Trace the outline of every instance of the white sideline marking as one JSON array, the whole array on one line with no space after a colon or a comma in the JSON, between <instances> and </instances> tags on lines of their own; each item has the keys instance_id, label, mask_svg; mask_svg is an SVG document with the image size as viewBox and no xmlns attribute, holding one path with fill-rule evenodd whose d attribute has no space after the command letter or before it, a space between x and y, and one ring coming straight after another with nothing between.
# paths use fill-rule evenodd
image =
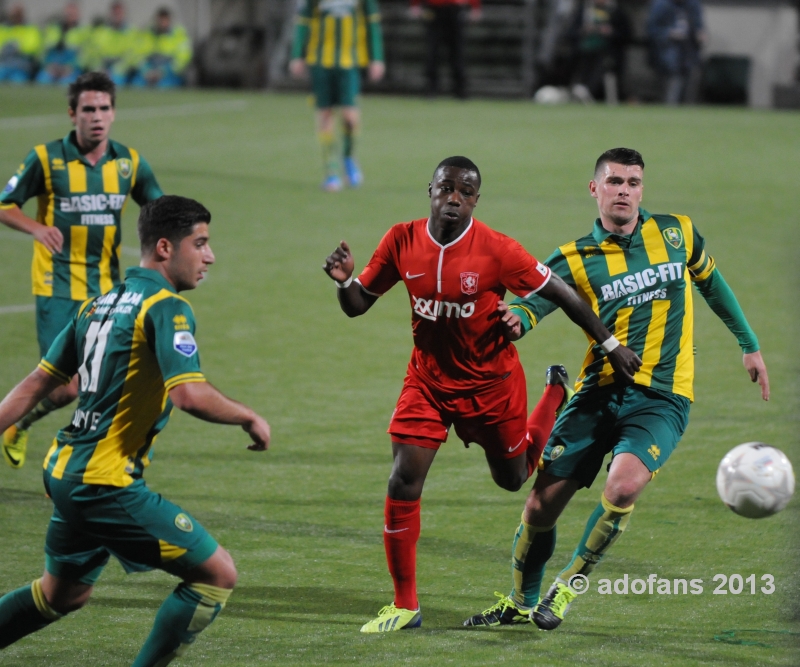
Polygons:
<instances>
[{"instance_id":1,"label":"white sideline marking","mask_svg":"<svg viewBox=\"0 0 800 667\"><path fill-rule=\"evenodd\" d=\"M148 120L166 117L177 117L229 111L243 111L248 105L247 100L225 100L213 102L145 107L118 110L117 118L121 120ZM68 124L68 117L66 113L42 115L0 118L0 131Z\"/></svg>"},{"instance_id":2,"label":"white sideline marking","mask_svg":"<svg viewBox=\"0 0 800 667\"><path fill-rule=\"evenodd\" d=\"M20 305L4 306L0 307L0 315L27 312L32 312L36 309L34 304L23 304L25 305Z\"/></svg>"}]
</instances>

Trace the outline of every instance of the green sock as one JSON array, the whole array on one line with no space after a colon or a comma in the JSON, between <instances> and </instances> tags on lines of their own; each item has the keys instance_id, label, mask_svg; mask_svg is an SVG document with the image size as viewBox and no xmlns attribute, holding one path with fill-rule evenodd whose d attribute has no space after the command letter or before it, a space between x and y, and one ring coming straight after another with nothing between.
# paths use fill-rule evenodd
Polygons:
<instances>
[{"instance_id":1,"label":"green sock","mask_svg":"<svg viewBox=\"0 0 800 667\"><path fill-rule=\"evenodd\" d=\"M212 622L225 605L231 590L203 584L189 584L181 583L164 602L158 612L151 632L136 659L132 667L164 667L176 657L181 656L195 640L198 634Z\"/></svg>"},{"instance_id":2,"label":"green sock","mask_svg":"<svg viewBox=\"0 0 800 667\"><path fill-rule=\"evenodd\" d=\"M343 123L343 155L345 158L349 158L353 156L356 133L354 128L346 123Z\"/></svg>"},{"instance_id":3,"label":"green sock","mask_svg":"<svg viewBox=\"0 0 800 667\"><path fill-rule=\"evenodd\" d=\"M333 132L319 132L318 136L322 151L323 163L326 176L336 175L339 171L335 137Z\"/></svg>"},{"instance_id":4,"label":"green sock","mask_svg":"<svg viewBox=\"0 0 800 667\"><path fill-rule=\"evenodd\" d=\"M47 604L41 589L41 580L37 580L30 585L20 588L8 593L0 599L0 648L5 648L18 640L47 626L62 617Z\"/></svg>"},{"instance_id":5,"label":"green sock","mask_svg":"<svg viewBox=\"0 0 800 667\"><path fill-rule=\"evenodd\" d=\"M59 407L48 398L44 398L25 416L19 421L16 425L19 430L27 430L31 425Z\"/></svg>"},{"instance_id":6,"label":"green sock","mask_svg":"<svg viewBox=\"0 0 800 667\"><path fill-rule=\"evenodd\" d=\"M553 554L556 541L556 527L536 527L526 523L523 519L516 533L512 548L512 577L513 585L511 597L519 609L530 609L538 603L546 563Z\"/></svg>"},{"instance_id":7,"label":"green sock","mask_svg":"<svg viewBox=\"0 0 800 667\"><path fill-rule=\"evenodd\" d=\"M620 508L613 505L601 494L601 501L588 520L583 536L573 555L571 562L557 577L564 583L568 583L571 577L577 574L588 575L602 559L608 550L623 533L629 522L634 506L626 508Z\"/></svg>"}]
</instances>

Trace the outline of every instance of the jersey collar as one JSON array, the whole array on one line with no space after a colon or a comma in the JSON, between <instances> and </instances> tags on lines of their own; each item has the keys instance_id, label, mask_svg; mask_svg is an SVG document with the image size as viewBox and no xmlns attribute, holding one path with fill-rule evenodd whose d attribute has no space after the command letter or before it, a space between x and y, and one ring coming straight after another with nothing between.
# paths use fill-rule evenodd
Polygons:
<instances>
[{"instance_id":1,"label":"jersey collar","mask_svg":"<svg viewBox=\"0 0 800 667\"><path fill-rule=\"evenodd\" d=\"M425 224L425 229L430 240L437 246L443 249L446 248L451 247L456 244L467 235L468 232L472 229L474 221L474 217L471 217L469 223L461 235L449 243L445 245L440 244L432 235L430 231L430 218L426 219Z\"/></svg>"},{"instance_id":2,"label":"jersey collar","mask_svg":"<svg viewBox=\"0 0 800 667\"><path fill-rule=\"evenodd\" d=\"M131 279L142 279L149 280L156 283L164 289L177 294L175 287L164 278L162 274L155 270L136 266L126 268L125 276L126 280Z\"/></svg>"},{"instance_id":3,"label":"jersey collar","mask_svg":"<svg viewBox=\"0 0 800 667\"><path fill-rule=\"evenodd\" d=\"M643 223L652 217L650 213L640 207L639 209L639 216L637 224L633 232L629 235L620 235L610 232L603 227L599 217L595 221L592 235L598 246L609 238L620 246L629 247L634 244L641 235L641 228Z\"/></svg>"},{"instance_id":4,"label":"jersey collar","mask_svg":"<svg viewBox=\"0 0 800 667\"><path fill-rule=\"evenodd\" d=\"M76 132L73 130L64 137L63 142L64 151L67 162L78 160L90 168L95 168L103 164L107 161L116 158L117 154L112 141L108 140L107 148L105 153L94 167L86 160L77 143Z\"/></svg>"}]
</instances>

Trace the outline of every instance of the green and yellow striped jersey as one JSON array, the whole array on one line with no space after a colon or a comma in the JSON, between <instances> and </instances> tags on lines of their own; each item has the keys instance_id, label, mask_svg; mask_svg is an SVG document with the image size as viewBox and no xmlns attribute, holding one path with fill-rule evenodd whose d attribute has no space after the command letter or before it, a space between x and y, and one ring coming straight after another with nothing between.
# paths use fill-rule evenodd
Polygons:
<instances>
[{"instance_id":1,"label":"green and yellow striped jersey","mask_svg":"<svg viewBox=\"0 0 800 667\"><path fill-rule=\"evenodd\" d=\"M40 296L52 296L81 301L106 293L119 283L119 259L121 243L121 213L129 195L140 205L164 195L149 165L134 149L110 140L106 154L92 167L81 154L73 131L63 139L36 146L30 153L0 194L0 208L22 207L27 199L38 197L37 221L57 228L63 233L64 243L61 252L54 254L35 240L32 269L33 293Z\"/></svg>"},{"instance_id":2,"label":"green and yellow striped jersey","mask_svg":"<svg viewBox=\"0 0 800 667\"><path fill-rule=\"evenodd\" d=\"M634 377L636 384L681 395L693 400L694 361L692 291L690 286L693 281L705 298L736 335L745 352L757 351L758 343L729 289L716 269L714 259L706 253L704 240L688 217L680 215L652 215L641 208L639 222L631 236L622 236L610 233L596 220L592 233L559 247L545 263L580 295L621 343L626 345L642 358L643 364ZM576 389L586 386L611 384L615 381L614 372L602 349L592 338L576 383ZM528 298L514 300L511 306L522 319L523 328L527 331L558 306L537 294ZM722 305L712 304L715 299L723 301ZM712 295L707 285L714 285Z\"/></svg>"},{"instance_id":3,"label":"green and yellow striped jersey","mask_svg":"<svg viewBox=\"0 0 800 667\"><path fill-rule=\"evenodd\" d=\"M105 295L85 302L71 323L59 335L39 365L41 369L66 383L77 373L79 377L79 401L71 423L59 432L44 462L44 467L55 479L67 479L84 483L125 487L140 477L149 463L153 441L168 421L172 408L167 391L181 384L204 381L194 336L195 320L191 306L160 273L154 270L135 267L127 270L125 282Z\"/></svg>"},{"instance_id":4,"label":"green and yellow striped jersey","mask_svg":"<svg viewBox=\"0 0 800 667\"><path fill-rule=\"evenodd\" d=\"M296 25L291 58L304 57L308 65L347 69L366 66L372 61L384 61L383 46L377 0L300 0L296 20Z\"/></svg>"}]
</instances>

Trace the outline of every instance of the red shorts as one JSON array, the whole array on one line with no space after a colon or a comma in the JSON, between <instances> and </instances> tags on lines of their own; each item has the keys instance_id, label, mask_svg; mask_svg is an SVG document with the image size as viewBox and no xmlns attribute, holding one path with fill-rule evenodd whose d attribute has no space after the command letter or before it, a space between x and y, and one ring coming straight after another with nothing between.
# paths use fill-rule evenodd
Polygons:
<instances>
[{"instance_id":1,"label":"red shorts","mask_svg":"<svg viewBox=\"0 0 800 667\"><path fill-rule=\"evenodd\" d=\"M436 449L446 440L451 424L465 446L472 442L478 443L491 457L510 459L526 452L527 392L523 368L519 363L506 379L489 389L471 395L443 393L432 389L416 374L408 373L389 426L388 431L394 442Z\"/></svg>"}]
</instances>

